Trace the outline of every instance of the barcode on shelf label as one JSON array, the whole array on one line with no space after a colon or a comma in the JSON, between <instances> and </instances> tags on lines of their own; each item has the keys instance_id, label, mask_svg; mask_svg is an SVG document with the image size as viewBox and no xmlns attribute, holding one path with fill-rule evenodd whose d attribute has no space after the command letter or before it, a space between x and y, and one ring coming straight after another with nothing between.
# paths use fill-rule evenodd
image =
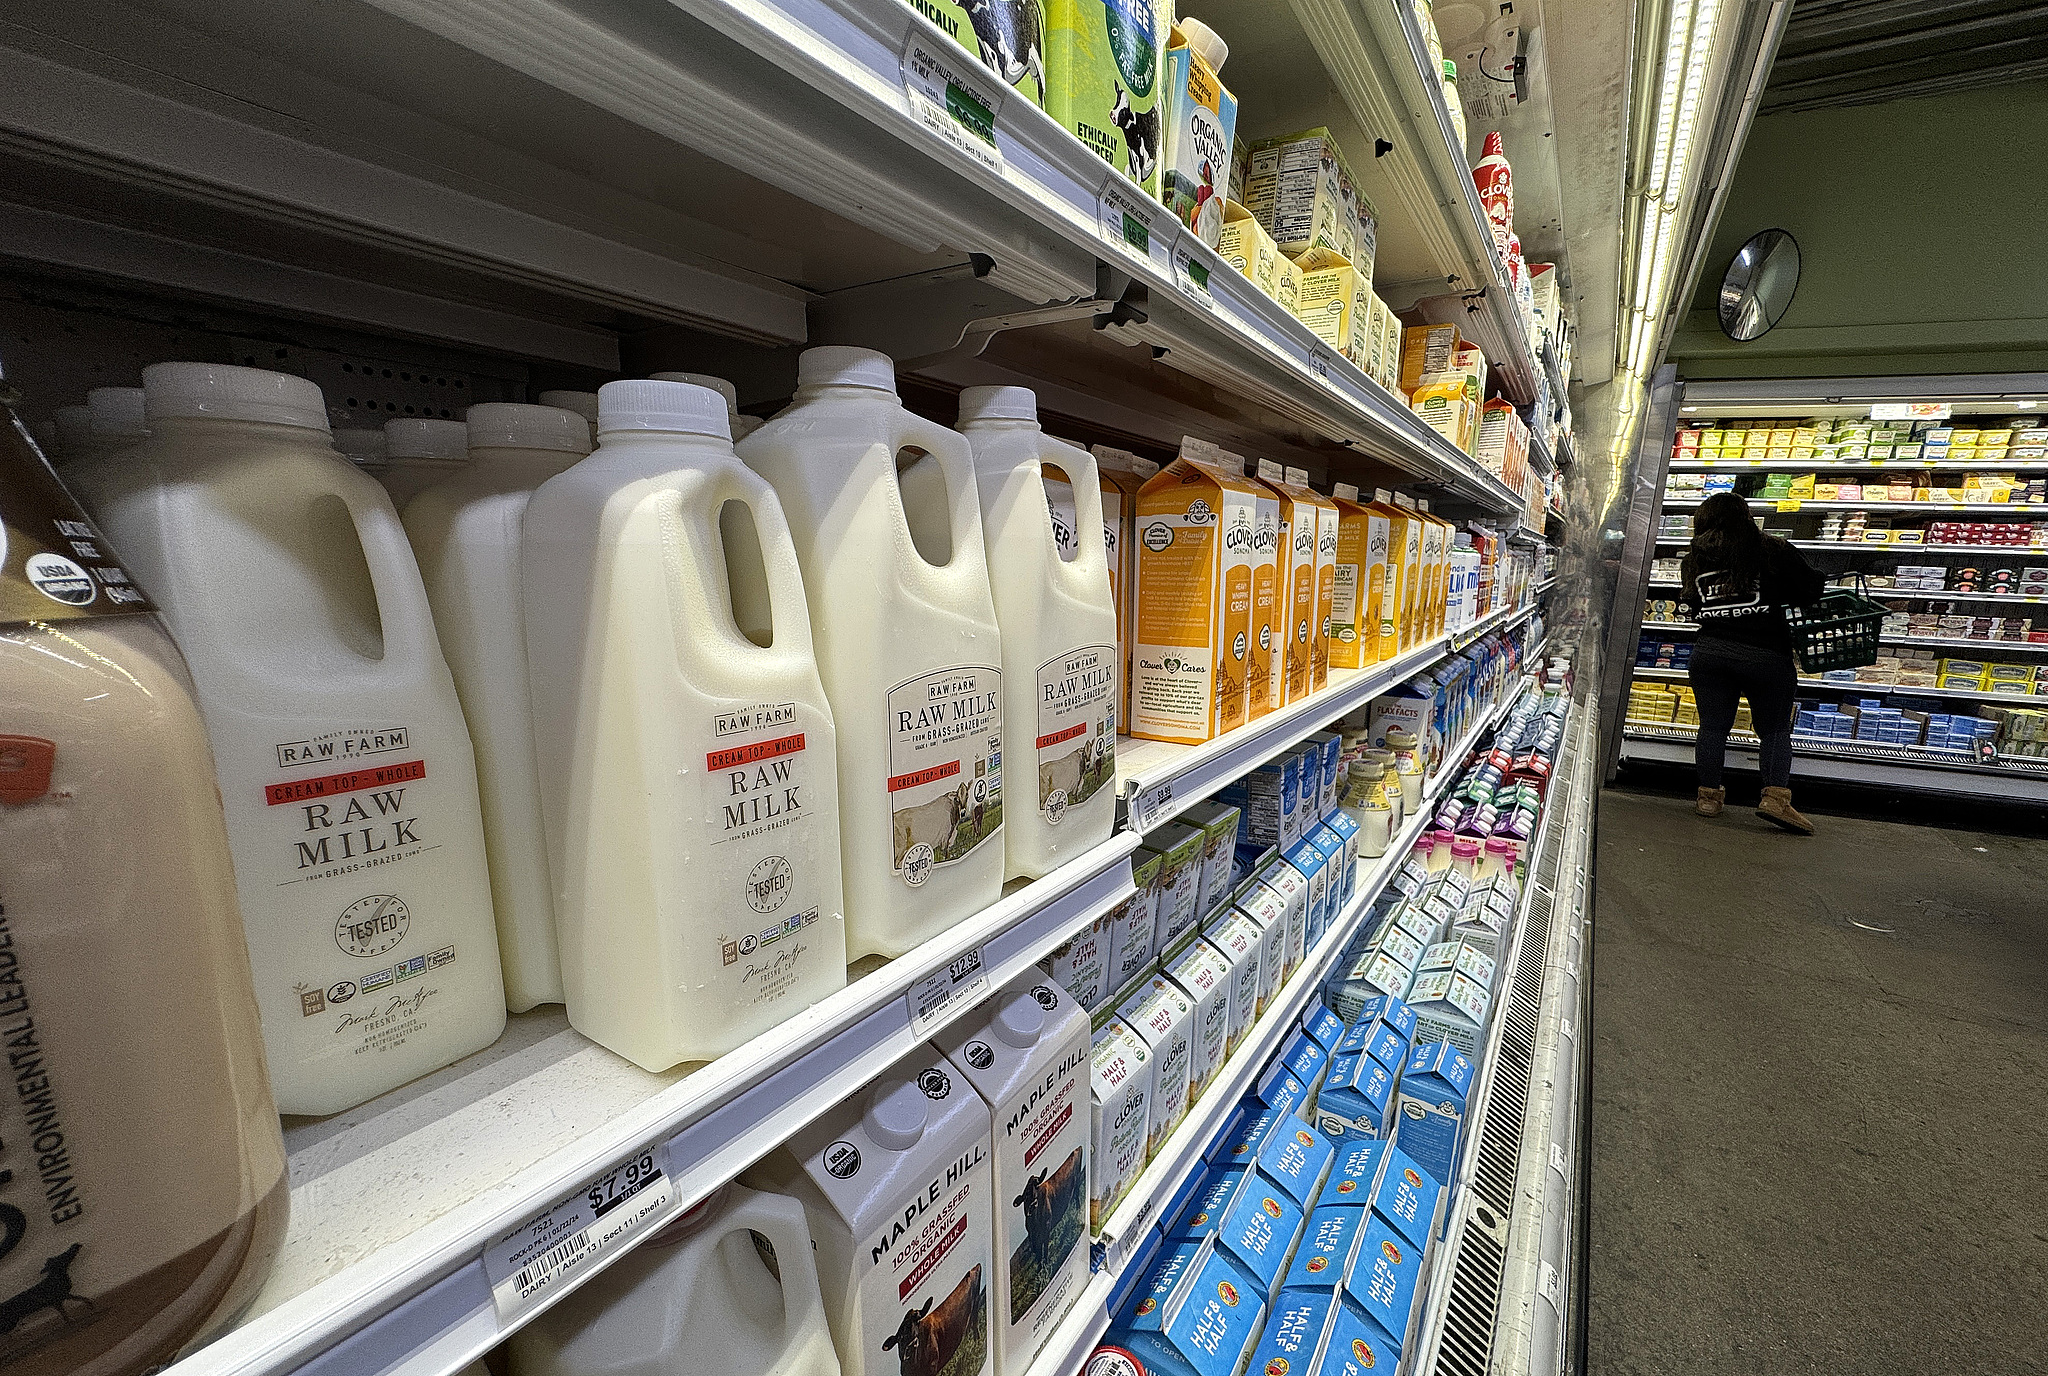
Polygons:
<instances>
[{"instance_id":1,"label":"barcode on shelf label","mask_svg":"<svg viewBox=\"0 0 2048 1376\"><path fill-rule=\"evenodd\" d=\"M674 1191L655 1147L636 1153L489 1244L484 1251L485 1269L500 1320L509 1320L539 1305L574 1277L590 1269L599 1256L622 1249L633 1235L645 1232L671 1212Z\"/></svg>"},{"instance_id":2,"label":"barcode on shelf label","mask_svg":"<svg viewBox=\"0 0 2048 1376\"><path fill-rule=\"evenodd\" d=\"M979 1001L989 991L990 983L981 948L976 947L950 962L948 966L922 978L912 985L907 998L912 1034L921 1039L930 1036L946 1023Z\"/></svg>"},{"instance_id":3,"label":"barcode on shelf label","mask_svg":"<svg viewBox=\"0 0 2048 1376\"><path fill-rule=\"evenodd\" d=\"M1555 1310L1561 1312L1563 1305L1563 1291L1561 1274L1557 1268L1546 1260L1539 1262L1539 1289Z\"/></svg>"},{"instance_id":4,"label":"barcode on shelf label","mask_svg":"<svg viewBox=\"0 0 2048 1376\"><path fill-rule=\"evenodd\" d=\"M1553 1141L1550 1144L1550 1166L1559 1175L1560 1179L1567 1179L1566 1154L1560 1143Z\"/></svg>"},{"instance_id":5,"label":"barcode on shelf label","mask_svg":"<svg viewBox=\"0 0 2048 1376\"><path fill-rule=\"evenodd\" d=\"M1110 175L1098 197L1098 227L1104 238L1121 252L1150 262L1163 276L1173 270L1175 244L1180 232L1180 222L1167 208L1118 175Z\"/></svg>"},{"instance_id":6,"label":"barcode on shelf label","mask_svg":"<svg viewBox=\"0 0 2048 1376\"><path fill-rule=\"evenodd\" d=\"M1133 801L1130 820L1132 829L1141 832L1148 831L1165 819L1166 813L1173 801L1173 781L1169 779L1137 793Z\"/></svg>"},{"instance_id":7,"label":"barcode on shelf label","mask_svg":"<svg viewBox=\"0 0 2048 1376\"><path fill-rule=\"evenodd\" d=\"M1150 1221L1156 1206L1155 1198L1150 1196L1135 1202L1135 1210L1132 1217L1110 1244L1106 1254L1105 1270L1114 1275L1120 1272L1129 1262L1134 1251L1147 1238Z\"/></svg>"},{"instance_id":8,"label":"barcode on shelf label","mask_svg":"<svg viewBox=\"0 0 2048 1376\"><path fill-rule=\"evenodd\" d=\"M1320 345L1312 347L1308 362L1309 369L1312 374L1327 383L1330 379L1331 355L1327 349Z\"/></svg>"},{"instance_id":9,"label":"barcode on shelf label","mask_svg":"<svg viewBox=\"0 0 2048 1376\"><path fill-rule=\"evenodd\" d=\"M1003 171L1003 157L995 141L996 116L1003 94L993 80L970 72L968 68L935 51L922 34L913 30L905 47L902 59L902 74L910 113L925 127L956 148L995 171Z\"/></svg>"},{"instance_id":10,"label":"barcode on shelf label","mask_svg":"<svg viewBox=\"0 0 2048 1376\"><path fill-rule=\"evenodd\" d=\"M1194 234L1183 233L1176 242L1173 257L1174 280L1183 294L1207 309L1214 310L1217 304L1210 288L1210 267L1200 256L1194 245L1200 242Z\"/></svg>"}]
</instances>

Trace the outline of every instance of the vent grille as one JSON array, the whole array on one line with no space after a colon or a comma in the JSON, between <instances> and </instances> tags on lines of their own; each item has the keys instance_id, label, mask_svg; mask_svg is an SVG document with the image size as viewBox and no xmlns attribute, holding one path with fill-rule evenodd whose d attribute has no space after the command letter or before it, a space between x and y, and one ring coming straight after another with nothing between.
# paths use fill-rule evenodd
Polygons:
<instances>
[{"instance_id":1,"label":"vent grille","mask_svg":"<svg viewBox=\"0 0 2048 1376\"><path fill-rule=\"evenodd\" d=\"M1437 1376L1487 1376L1506 1251L1502 1241L1470 1219L1462 1237L1441 1339L1433 1368Z\"/></svg>"}]
</instances>

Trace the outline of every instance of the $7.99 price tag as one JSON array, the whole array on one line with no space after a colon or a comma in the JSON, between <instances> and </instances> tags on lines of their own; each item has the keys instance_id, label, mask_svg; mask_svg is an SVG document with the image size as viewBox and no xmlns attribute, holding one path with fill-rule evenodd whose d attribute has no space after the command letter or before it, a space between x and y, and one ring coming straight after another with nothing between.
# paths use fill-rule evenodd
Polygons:
<instances>
[{"instance_id":1,"label":"$7.99 price tag","mask_svg":"<svg viewBox=\"0 0 2048 1376\"><path fill-rule=\"evenodd\" d=\"M623 1249L628 1238L644 1233L668 1217L675 1195L657 1147L634 1153L571 1194L491 1242L484 1251L484 1265L500 1320L508 1320L548 1300L569 1281L589 1271L600 1256Z\"/></svg>"}]
</instances>

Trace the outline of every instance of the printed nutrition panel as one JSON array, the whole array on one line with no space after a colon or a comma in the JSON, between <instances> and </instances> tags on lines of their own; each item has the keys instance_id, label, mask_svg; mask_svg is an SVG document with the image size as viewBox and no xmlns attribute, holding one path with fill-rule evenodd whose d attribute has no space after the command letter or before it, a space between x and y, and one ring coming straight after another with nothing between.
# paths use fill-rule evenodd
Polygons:
<instances>
[{"instance_id":1,"label":"printed nutrition panel","mask_svg":"<svg viewBox=\"0 0 2048 1376\"><path fill-rule=\"evenodd\" d=\"M935 867L957 862L1000 832L1002 748L1001 673L993 666L963 666L921 676L892 687L887 700L890 761L887 789L892 818L893 871L912 887L922 886Z\"/></svg>"},{"instance_id":2,"label":"printed nutrition panel","mask_svg":"<svg viewBox=\"0 0 2048 1376\"><path fill-rule=\"evenodd\" d=\"M1209 649L1214 613L1213 544L1218 534L1204 512L1198 520L1178 520L1163 515L1148 519L1140 533L1146 552L1138 603L1137 666L1133 687L1133 717L1151 726L1205 735L1213 674Z\"/></svg>"},{"instance_id":3,"label":"printed nutrition panel","mask_svg":"<svg viewBox=\"0 0 2048 1376\"><path fill-rule=\"evenodd\" d=\"M1068 808L1081 805L1115 777L1115 701L1117 694L1117 651L1112 645L1085 646L1041 665L1036 672L1037 733L1036 737L1037 797L1039 811L1049 825L1058 825Z\"/></svg>"}]
</instances>

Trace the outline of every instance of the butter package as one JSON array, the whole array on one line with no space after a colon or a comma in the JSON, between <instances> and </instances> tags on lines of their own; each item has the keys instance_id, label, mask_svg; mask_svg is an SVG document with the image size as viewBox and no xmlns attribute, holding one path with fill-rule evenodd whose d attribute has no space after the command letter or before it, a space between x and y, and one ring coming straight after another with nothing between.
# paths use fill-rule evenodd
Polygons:
<instances>
[{"instance_id":1,"label":"butter package","mask_svg":"<svg viewBox=\"0 0 2048 1376\"><path fill-rule=\"evenodd\" d=\"M1203 939L1213 947L1229 967L1229 1027L1226 1044L1226 1055L1234 1052L1258 1016L1261 981L1261 955L1265 938L1257 923L1236 909L1227 909L1212 916L1205 926Z\"/></svg>"},{"instance_id":2,"label":"butter package","mask_svg":"<svg viewBox=\"0 0 2048 1376\"><path fill-rule=\"evenodd\" d=\"M1317 128L1259 141L1252 146L1250 174L1247 185L1247 205L1274 240L1282 255L1292 260L1317 247L1330 248L1349 261L1358 250L1343 191L1350 178L1335 140L1327 128Z\"/></svg>"},{"instance_id":3,"label":"butter package","mask_svg":"<svg viewBox=\"0 0 2048 1376\"><path fill-rule=\"evenodd\" d=\"M1244 723L1248 704L1247 659L1252 591L1254 491L1242 478L1182 456L1148 481L1137 498L1136 642L1133 649L1130 730L1135 737L1196 744Z\"/></svg>"},{"instance_id":4,"label":"butter package","mask_svg":"<svg viewBox=\"0 0 2048 1376\"><path fill-rule=\"evenodd\" d=\"M1193 1005L1177 986L1165 977L1156 975L1139 986L1135 994L1118 1009L1118 1015L1143 1040L1153 1059L1153 1091L1150 1103L1145 1158L1148 1162L1187 1113L1191 1080Z\"/></svg>"},{"instance_id":5,"label":"butter package","mask_svg":"<svg viewBox=\"0 0 2048 1376\"><path fill-rule=\"evenodd\" d=\"M1446 1042L1418 1042L1412 1048L1397 1089L1394 1143L1437 1182L1454 1181L1465 1109L1474 1074L1472 1062L1464 1053Z\"/></svg>"},{"instance_id":6,"label":"butter package","mask_svg":"<svg viewBox=\"0 0 2048 1376\"><path fill-rule=\"evenodd\" d=\"M1195 1242L1213 1234L1218 1246L1255 1278L1263 1295L1276 1290L1306 1223L1306 1210L1257 1166L1227 1166L1214 1171L1181 1226L1168 1238L1171 1243Z\"/></svg>"},{"instance_id":7,"label":"butter package","mask_svg":"<svg viewBox=\"0 0 2048 1376\"><path fill-rule=\"evenodd\" d=\"M1399 1348L1366 1314L1357 1300L1327 1282L1311 1288L1290 1283L1273 1299L1273 1311L1246 1370L1265 1376L1395 1376L1400 1358ZM1088 1376L1110 1376L1091 1370Z\"/></svg>"},{"instance_id":8,"label":"butter package","mask_svg":"<svg viewBox=\"0 0 2048 1376\"><path fill-rule=\"evenodd\" d=\"M1230 892L1234 850L1240 829L1241 811L1239 807L1225 801L1211 800L1194 806L1182 814L1180 820L1189 825L1201 828L1205 834L1203 861L1197 905L1198 914L1204 917L1226 903Z\"/></svg>"},{"instance_id":9,"label":"butter package","mask_svg":"<svg viewBox=\"0 0 2048 1376\"><path fill-rule=\"evenodd\" d=\"M1280 295L1280 251L1265 227L1249 209L1234 200L1227 200L1224 207L1224 221L1217 245L1220 256L1257 285L1269 296L1278 299Z\"/></svg>"},{"instance_id":10,"label":"butter package","mask_svg":"<svg viewBox=\"0 0 2048 1376\"><path fill-rule=\"evenodd\" d=\"M1151 1050L1131 1028L1113 1015L1098 1014L1091 1036L1091 1118L1090 1231L1099 1235L1103 1223L1145 1166L1155 1075Z\"/></svg>"},{"instance_id":11,"label":"butter package","mask_svg":"<svg viewBox=\"0 0 2048 1376\"><path fill-rule=\"evenodd\" d=\"M1390 1130L1396 1084L1395 1074L1365 1052L1353 1052L1335 1057L1317 1099L1316 1124L1332 1141L1361 1137L1384 1137Z\"/></svg>"},{"instance_id":12,"label":"butter package","mask_svg":"<svg viewBox=\"0 0 2048 1376\"><path fill-rule=\"evenodd\" d=\"M1149 833L1145 848L1161 854L1158 903L1153 940L1154 952L1163 953L1183 933L1195 925L1204 865L1207 834L1202 828L1175 821Z\"/></svg>"},{"instance_id":13,"label":"butter package","mask_svg":"<svg viewBox=\"0 0 2048 1376\"><path fill-rule=\"evenodd\" d=\"M1160 1262L1177 1267L1162 1299L1148 1284L1126 1322L1112 1326L1083 1369L1090 1376L1240 1376L1266 1322L1265 1290L1248 1271L1221 1249L1212 1235L1180 1246L1169 1245Z\"/></svg>"},{"instance_id":14,"label":"butter package","mask_svg":"<svg viewBox=\"0 0 2048 1376\"><path fill-rule=\"evenodd\" d=\"M1221 1068L1229 1045L1233 987L1231 963L1213 946L1198 937L1164 965L1163 973L1179 988L1193 1008L1190 1024L1189 1086L1189 1103L1198 1100Z\"/></svg>"},{"instance_id":15,"label":"butter package","mask_svg":"<svg viewBox=\"0 0 2048 1376\"><path fill-rule=\"evenodd\" d=\"M1387 571L1388 517L1359 500L1359 490L1351 484L1334 484L1332 501L1339 515L1338 551L1333 566L1333 601L1328 631L1330 664L1343 668L1364 668L1378 661L1380 645L1379 614Z\"/></svg>"},{"instance_id":16,"label":"butter package","mask_svg":"<svg viewBox=\"0 0 2048 1376\"><path fill-rule=\"evenodd\" d=\"M1046 28L1044 109L1095 152L1157 199L1160 191L1160 100L1163 56L1171 7L1148 0L1041 0ZM1039 6L997 4L997 10Z\"/></svg>"},{"instance_id":17,"label":"butter package","mask_svg":"<svg viewBox=\"0 0 2048 1376\"><path fill-rule=\"evenodd\" d=\"M1370 312L1370 281L1350 260L1332 248L1316 247L1293 257L1302 274L1295 313L1322 341L1355 364L1365 355L1366 326Z\"/></svg>"},{"instance_id":18,"label":"butter package","mask_svg":"<svg viewBox=\"0 0 2048 1376\"><path fill-rule=\"evenodd\" d=\"M1170 30L1164 68L1163 111L1164 151L1160 199L1207 244L1214 248L1221 236L1238 100L1221 82L1219 73L1229 51L1221 37L1198 19L1181 19Z\"/></svg>"}]
</instances>

